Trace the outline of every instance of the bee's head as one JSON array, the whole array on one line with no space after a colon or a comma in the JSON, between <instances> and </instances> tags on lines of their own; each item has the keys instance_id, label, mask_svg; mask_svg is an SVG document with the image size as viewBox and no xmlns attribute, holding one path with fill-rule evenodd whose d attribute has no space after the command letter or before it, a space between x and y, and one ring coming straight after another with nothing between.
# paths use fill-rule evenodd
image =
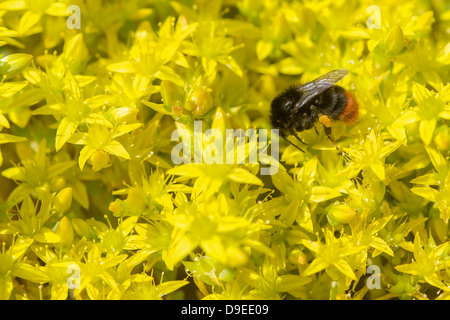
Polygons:
<instances>
[{"instance_id":1,"label":"bee's head","mask_svg":"<svg viewBox=\"0 0 450 320\"><path fill-rule=\"evenodd\" d=\"M293 122L293 117L295 116L294 107L300 98L300 94L296 91L292 89L288 89L288 90L279 95L272 101L271 106L271 119L273 127L280 129L287 129L288 131L292 131Z\"/></svg>"}]
</instances>

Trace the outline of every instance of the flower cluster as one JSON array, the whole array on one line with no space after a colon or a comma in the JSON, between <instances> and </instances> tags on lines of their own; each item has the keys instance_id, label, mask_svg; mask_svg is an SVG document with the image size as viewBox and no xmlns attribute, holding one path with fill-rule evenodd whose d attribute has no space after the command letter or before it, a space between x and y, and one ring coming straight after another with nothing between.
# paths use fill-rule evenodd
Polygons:
<instances>
[{"instance_id":1,"label":"flower cluster","mask_svg":"<svg viewBox=\"0 0 450 320\"><path fill-rule=\"evenodd\" d=\"M450 245L449 238L450 198L450 4L444 1L387 1L375 6L369 1L223 0L128 1L66 0L0 0L0 299L450 299ZM338 151L322 129L300 132L305 154L281 140L276 174L260 175L261 163L173 163L171 156L175 144L171 134L179 129L190 133L204 147L208 147L206 129L217 129L225 136L226 129L271 129L269 117L271 100L285 87L310 80L334 69L347 69L350 73L338 83L351 92L359 102L359 120L351 127L335 121L332 132ZM234 153L253 148L247 140ZM202 121L203 133L194 131L194 122ZM271 149L271 137L267 134L264 148ZM369 267L378 267L379 273L371 275Z\"/></svg>"}]
</instances>

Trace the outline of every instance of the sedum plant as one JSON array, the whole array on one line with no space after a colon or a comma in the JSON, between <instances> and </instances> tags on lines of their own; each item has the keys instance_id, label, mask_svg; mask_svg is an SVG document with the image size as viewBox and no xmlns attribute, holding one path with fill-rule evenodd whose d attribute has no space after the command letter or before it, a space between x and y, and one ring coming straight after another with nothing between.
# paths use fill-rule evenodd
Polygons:
<instances>
[{"instance_id":1,"label":"sedum plant","mask_svg":"<svg viewBox=\"0 0 450 320\"><path fill-rule=\"evenodd\" d=\"M450 3L441 0L389 1L374 6L368 1L198 0L115 0L0 0L0 299L399 299L448 299L450 295L450 249L449 236L450 196ZM344 68L350 73L339 83L354 95L360 106L358 121L350 127L335 121L332 132L338 151L321 129L301 132L299 136L306 144L304 153L280 139L279 158L269 157L278 169L271 175L261 175L262 162L251 163L248 155L240 163L208 162L202 150L213 140L208 130L215 129L225 137L227 130L271 129L269 117L271 100L288 86L310 80L329 71ZM183 138L180 146L189 151L179 163L173 162L174 132L184 131L194 144ZM253 147L249 137L243 145L214 158L221 161ZM275 149L275 135L258 132L266 151Z\"/></svg>"}]
</instances>

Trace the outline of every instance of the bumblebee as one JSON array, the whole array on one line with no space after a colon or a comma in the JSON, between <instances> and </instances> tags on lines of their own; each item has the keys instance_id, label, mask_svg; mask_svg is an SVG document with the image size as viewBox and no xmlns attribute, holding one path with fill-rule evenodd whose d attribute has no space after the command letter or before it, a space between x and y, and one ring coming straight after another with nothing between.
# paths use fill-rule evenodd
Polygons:
<instances>
[{"instance_id":1,"label":"bumblebee","mask_svg":"<svg viewBox=\"0 0 450 320\"><path fill-rule=\"evenodd\" d=\"M292 134L300 142L305 143L298 138L297 133L314 127L317 133L315 125L318 122L322 124L324 128L324 132L337 148L336 144L331 137L331 129L333 122L339 120L351 125L358 119L358 103L352 94L341 87L334 84L347 75L348 71L344 69L338 69L330 72L310 82L300 85L296 85L289 88L274 98L271 104L271 120L273 127L280 130L280 135L291 144L303 152L305 152L286 138Z\"/></svg>"}]
</instances>

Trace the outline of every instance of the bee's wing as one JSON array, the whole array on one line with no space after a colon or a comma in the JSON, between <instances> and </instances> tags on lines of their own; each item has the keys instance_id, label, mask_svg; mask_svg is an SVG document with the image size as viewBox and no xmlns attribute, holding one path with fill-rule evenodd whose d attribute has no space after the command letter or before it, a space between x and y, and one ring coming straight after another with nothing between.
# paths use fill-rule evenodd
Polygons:
<instances>
[{"instance_id":1,"label":"bee's wing","mask_svg":"<svg viewBox=\"0 0 450 320\"><path fill-rule=\"evenodd\" d=\"M303 94L295 106L294 111L298 111L302 106L318 95L322 93L331 87L342 78L348 74L348 70L344 69L338 69L330 72L312 81L302 85L296 87L294 88Z\"/></svg>"}]
</instances>

